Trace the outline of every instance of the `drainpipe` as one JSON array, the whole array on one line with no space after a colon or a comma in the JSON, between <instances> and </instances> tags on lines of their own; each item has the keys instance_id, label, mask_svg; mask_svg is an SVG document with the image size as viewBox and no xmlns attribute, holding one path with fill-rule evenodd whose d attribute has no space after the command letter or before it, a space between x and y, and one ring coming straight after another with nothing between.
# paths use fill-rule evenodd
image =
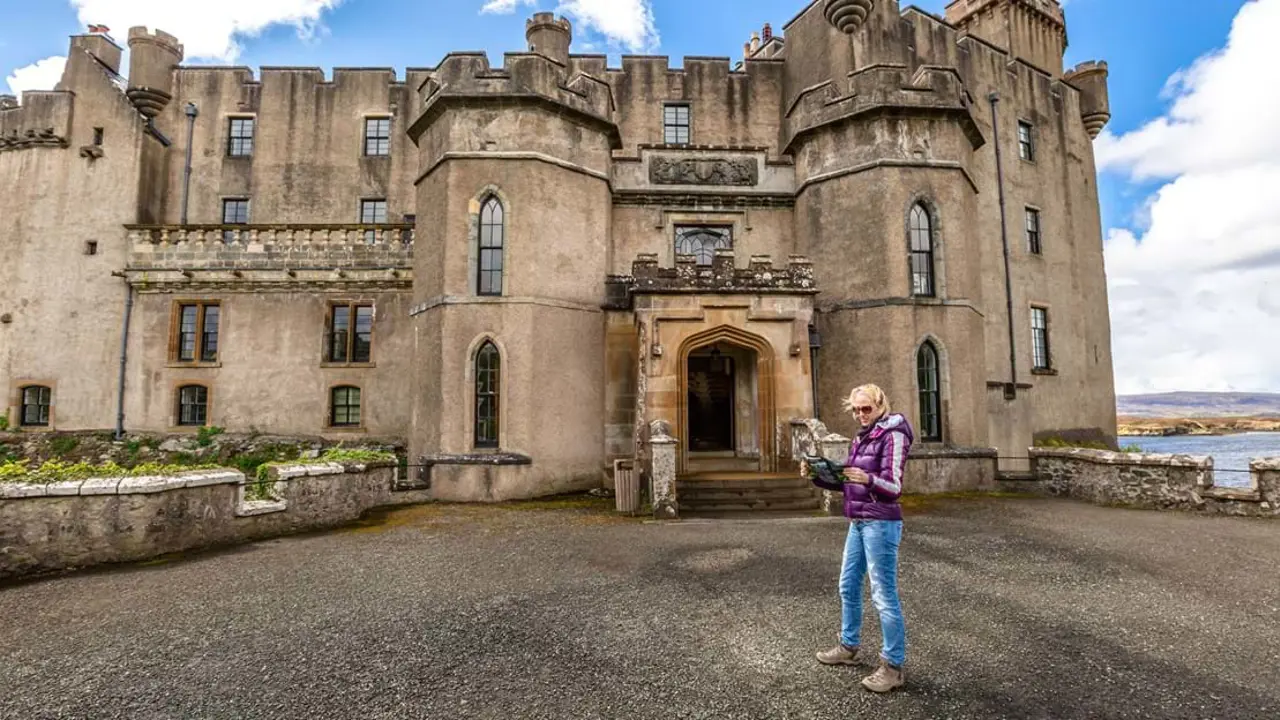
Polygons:
<instances>
[{"instance_id":1,"label":"drainpipe","mask_svg":"<svg viewBox=\"0 0 1280 720\"><path fill-rule=\"evenodd\" d=\"M198 115L198 109L194 102L188 102L185 107L185 114L188 119L188 134L186 147L184 171L184 179L181 210L181 225L185 226L188 222L188 203L190 179L192 168L192 151L194 127L195 120Z\"/></svg>"},{"instance_id":2,"label":"drainpipe","mask_svg":"<svg viewBox=\"0 0 1280 720\"><path fill-rule=\"evenodd\" d=\"M116 441L122 440L124 436L124 402L127 356L127 342L133 304L133 289L123 272L116 272L112 274L125 280L126 290L126 299L123 323L119 366L117 408L117 415L115 433Z\"/></svg>"},{"instance_id":3,"label":"drainpipe","mask_svg":"<svg viewBox=\"0 0 1280 720\"><path fill-rule=\"evenodd\" d=\"M810 324L808 328L811 363L811 377L813 398L814 418L816 419L820 418L819 400L818 365L818 352L822 345L821 336L815 324Z\"/></svg>"},{"instance_id":4,"label":"drainpipe","mask_svg":"<svg viewBox=\"0 0 1280 720\"><path fill-rule=\"evenodd\" d=\"M1013 298L1011 274L1010 249L1007 224L1006 199L1003 178L1003 171L997 107L1000 97L998 92L993 92L988 96L991 106L993 132L995 140L995 151L1003 249L1008 329L1010 372L1010 382L1005 394L1008 399L1015 399L1017 392L1017 372Z\"/></svg>"}]
</instances>

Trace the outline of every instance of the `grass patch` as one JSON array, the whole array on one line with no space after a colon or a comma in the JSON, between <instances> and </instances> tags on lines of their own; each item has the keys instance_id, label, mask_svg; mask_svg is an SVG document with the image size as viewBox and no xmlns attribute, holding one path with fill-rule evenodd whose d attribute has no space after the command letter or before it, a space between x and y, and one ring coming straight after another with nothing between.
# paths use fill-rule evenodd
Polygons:
<instances>
[{"instance_id":1,"label":"grass patch","mask_svg":"<svg viewBox=\"0 0 1280 720\"><path fill-rule=\"evenodd\" d=\"M93 464L87 462L69 463L53 460L47 461L38 467L32 468L26 459L6 462L0 465L0 482L34 484L42 484L100 478L155 476L170 476L187 471L207 469L218 469L217 465L182 466L153 463L142 464L131 468L124 467L113 462Z\"/></svg>"},{"instance_id":2,"label":"grass patch","mask_svg":"<svg viewBox=\"0 0 1280 720\"><path fill-rule=\"evenodd\" d=\"M214 438L224 432L223 428L216 426L204 426L197 429L196 442L199 447L207 447L211 445Z\"/></svg>"},{"instance_id":3,"label":"grass patch","mask_svg":"<svg viewBox=\"0 0 1280 720\"><path fill-rule=\"evenodd\" d=\"M7 431L9 427L9 419L7 413L3 414L0 414L0 432Z\"/></svg>"},{"instance_id":4,"label":"grass patch","mask_svg":"<svg viewBox=\"0 0 1280 720\"><path fill-rule=\"evenodd\" d=\"M80 442L79 438L73 435L59 435L51 438L48 444L50 450L54 455L61 456L65 456L71 453L78 447Z\"/></svg>"}]
</instances>

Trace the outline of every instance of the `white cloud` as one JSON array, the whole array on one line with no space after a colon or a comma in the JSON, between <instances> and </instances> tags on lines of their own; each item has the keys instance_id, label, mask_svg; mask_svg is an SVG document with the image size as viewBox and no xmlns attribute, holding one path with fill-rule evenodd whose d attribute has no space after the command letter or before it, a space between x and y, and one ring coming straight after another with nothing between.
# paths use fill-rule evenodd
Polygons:
<instances>
[{"instance_id":1,"label":"white cloud","mask_svg":"<svg viewBox=\"0 0 1280 720\"><path fill-rule=\"evenodd\" d=\"M137 0L70 0L82 24L102 24L111 28L111 33L122 45L130 27L144 25L153 30L158 28L175 36L183 43L187 60L208 60L222 62L234 62L242 50L237 38L254 37L272 25L293 25L301 37L308 40L320 30L323 13L341 4L344 0L219 0L215 1Z\"/></svg>"},{"instance_id":2,"label":"white cloud","mask_svg":"<svg viewBox=\"0 0 1280 720\"><path fill-rule=\"evenodd\" d=\"M1166 114L1121 137L1105 132L1096 143L1099 168L1128 174L1134 178L1167 181L1138 213L1139 228L1111 228L1106 243L1118 391L1122 393L1177 390L1280 390L1280 262L1280 132L1280 97L1256 85L1257 69L1280 64L1280 44L1272 39L1280 30L1280 0L1251 0L1237 14L1226 47L1203 57L1171 78L1166 88L1173 103Z\"/></svg>"},{"instance_id":3,"label":"white cloud","mask_svg":"<svg viewBox=\"0 0 1280 720\"><path fill-rule=\"evenodd\" d=\"M632 52L646 52L656 48L660 41L653 14L651 0L563 0L554 11L568 17L574 24L575 35L590 37L598 34L612 47L620 47ZM537 0L487 0L480 13L507 14L514 13L519 6L537 6ZM582 42L575 40L575 47L595 46L588 38Z\"/></svg>"},{"instance_id":4,"label":"white cloud","mask_svg":"<svg viewBox=\"0 0 1280 720\"><path fill-rule=\"evenodd\" d=\"M43 59L24 67L16 69L13 73L6 77L6 81L11 93L20 97L25 92L31 90L52 90L61 77L66 60L62 55Z\"/></svg>"}]
</instances>

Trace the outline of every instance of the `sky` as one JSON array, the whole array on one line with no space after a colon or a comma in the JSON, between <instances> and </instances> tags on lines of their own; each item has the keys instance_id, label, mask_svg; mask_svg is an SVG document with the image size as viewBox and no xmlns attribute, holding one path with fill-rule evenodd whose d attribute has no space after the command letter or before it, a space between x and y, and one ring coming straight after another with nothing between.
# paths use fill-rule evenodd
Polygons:
<instances>
[{"instance_id":1,"label":"sky","mask_svg":"<svg viewBox=\"0 0 1280 720\"><path fill-rule=\"evenodd\" d=\"M1280 0L1069 0L1065 5L1069 38L1066 65L1100 58L1109 62L1112 122L1095 143L1110 297L1117 390L1122 394L1182 390L1280 392L1280 133L1280 96L1266 82L1269 70L1280 67ZM686 55L741 56L743 42L767 21L778 31L804 6L806 0L39 0L0 0L0 92L52 88L62 70L68 37L92 23L105 25L122 41L131 25L158 26L184 42L188 64L351 66L434 67L447 51L482 50L498 65L503 52L523 50L524 19L534 10L557 11L575 22L574 51L608 53L614 66L623 52L671 55L674 66ZM917 0L920 8L940 15L947 0Z\"/></svg>"}]
</instances>

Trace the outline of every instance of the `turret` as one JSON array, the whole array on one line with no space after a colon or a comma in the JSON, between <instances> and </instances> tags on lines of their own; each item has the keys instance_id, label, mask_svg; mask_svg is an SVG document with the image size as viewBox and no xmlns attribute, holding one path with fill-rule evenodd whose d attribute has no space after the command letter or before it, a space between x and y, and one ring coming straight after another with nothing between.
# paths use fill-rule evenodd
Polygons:
<instances>
[{"instance_id":1,"label":"turret","mask_svg":"<svg viewBox=\"0 0 1280 720\"><path fill-rule=\"evenodd\" d=\"M1090 61L1079 64L1066 75L1065 79L1080 91L1080 109L1085 128L1090 137L1096 139L1111 117L1109 105L1108 77L1109 73L1107 63L1103 61Z\"/></svg>"},{"instance_id":2,"label":"turret","mask_svg":"<svg viewBox=\"0 0 1280 720\"><path fill-rule=\"evenodd\" d=\"M144 27L132 27L128 34L128 44L130 51L130 61L127 96L141 114L148 118L153 118L163 110L172 98L175 67L180 64L184 56L183 47L175 37L159 30L152 34Z\"/></svg>"},{"instance_id":3,"label":"turret","mask_svg":"<svg viewBox=\"0 0 1280 720\"><path fill-rule=\"evenodd\" d=\"M954 0L945 7L945 18L947 22L966 32L1007 50L1010 54L1056 77L1062 74L1062 60L1067 44L1065 17L1058 0Z\"/></svg>"},{"instance_id":4,"label":"turret","mask_svg":"<svg viewBox=\"0 0 1280 720\"><path fill-rule=\"evenodd\" d=\"M563 17L557 19L552 12L534 13L527 22L526 36L529 46L529 51L548 57L564 65L568 64L572 33L571 23Z\"/></svg>"},{"instance_id":5,"label":"turret","mask_svg":"<svg viewBox=\"0 0 1280 720\"><path fill-rule=\"evenodd\" d=\"M832 26L843 33L851 35L857 32L865 22L874 5L873 0L824 0L824 16Z\"/></svg>"}]
</instances>

